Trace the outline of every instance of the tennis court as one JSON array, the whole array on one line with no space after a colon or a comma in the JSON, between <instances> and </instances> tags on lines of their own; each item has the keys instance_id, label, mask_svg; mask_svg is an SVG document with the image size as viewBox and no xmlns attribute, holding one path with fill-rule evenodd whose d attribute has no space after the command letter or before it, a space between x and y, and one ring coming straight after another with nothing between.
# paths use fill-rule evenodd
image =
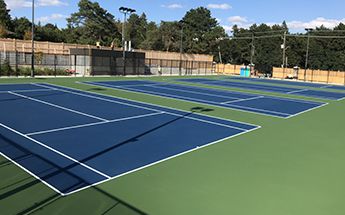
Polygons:
<instances>
[{"instance_id":1,"label":"tennis court","mask_svg":"<svg viewBox=\"0 0 345 215\"><path fill-rule=\"evenodd\" d=\"M151 81L105 81L101 82L84 82L85 84L129 91L177 99L187 101L197 102L205 104L211 105L243 111L283 118L289 118L325 105L328 103L314 102L310 101L268 96L260 94L256 94L242 93L234 91L230 91L211 89L167 83Z\"/></svg>"},{"instance_id":2,"label":"tennis court","mask_svg":"<svg viewBox=\"0 0 345 215\"><path fill-rule=\"evenodd\" d=\"M1 154L60 194L67 195L100 183L141 169L177 156L259 128L259 126L220 119L194 113L196 110L203 111L197 107L190 112L185 112L137 102L46 84L8 84L0 86L0 102L2 109L0 113L0 150Z\"/></svg>"},{"instance_id":3,"label":"tennis court","mask_svg":"<svg viewBox=\"0 0 345 215\"><path fill-rule=\"evenodd\" d=\"M255 82L260 83L279 84L295 86L311 87L318 88L322 88L338 90L345 90L345 86L342 86L317 83L304 82L291 80L283 80L271 79L257 78L253 78L239 77L233 76L229 79L237 80Z\"/></svg>"},{"instance_id":4,"label":"tennis court","mask_svg":"<svg viewBox=\"0 0 345 215\"><path fill-rule=\"evenodd\" d=\"M341 100L345 98L345 93L339 92L334 92L318 90L314 90L305 88L295 88L284 86L263 85L263 84L239 82L233 82L225 80L204 79L196 78L190 79L178 79L178 81L192 83L205 84L207 85L218 86L236 88L250 90L279 93L303 96L314 98L317 98L331 100Z\"/></svg>"}]
</instances>

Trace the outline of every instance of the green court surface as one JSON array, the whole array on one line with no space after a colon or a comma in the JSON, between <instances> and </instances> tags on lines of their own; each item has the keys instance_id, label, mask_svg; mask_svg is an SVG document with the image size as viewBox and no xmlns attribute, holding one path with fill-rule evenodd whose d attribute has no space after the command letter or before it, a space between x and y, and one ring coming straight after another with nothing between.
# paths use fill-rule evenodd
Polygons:
<instances>
[{"instance_id":1,"label":"green court surface","mask_svg":"<svg viewBox=\"0 0 345 215\"><path fill-rule=\"evenodd\" d=\"M210 110L202 114L258 125L260 129L241 135L138 171L67 196L61 196L45 185L3 157L0 157L0 214L110 214L189 215L193 214L240 215L345 215L345 155L345 101L333 101L313 99L276 93L263 93L268 95L328 102L327 106L287 119L278 118L202 104L144 94L80 84L75 82L91 81L136 80L174 81L177 77L132 78L97 77L91 78L0 79L0 84L9 83L49 83L158 105L188 111L205 108ZM189 84L195 86L227 90L228 88ZM240 92L257 92L233 89Z\"/></svg>"}]
</instances>

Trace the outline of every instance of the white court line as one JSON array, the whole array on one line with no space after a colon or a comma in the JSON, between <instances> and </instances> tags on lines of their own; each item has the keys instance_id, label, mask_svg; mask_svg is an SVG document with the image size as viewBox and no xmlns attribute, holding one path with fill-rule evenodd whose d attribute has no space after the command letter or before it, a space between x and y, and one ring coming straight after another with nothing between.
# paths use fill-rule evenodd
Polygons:
<instances>
[{"instance_id":1,"label":"white court line","mask_svg":"<svg viewBox=\"0 0 345 215\"><path fill-rule=\"evenodd\" d=\"M192 152L211 146L216 144L245 134L256 130L262 128L259 126L250 130L247 130L243 132L241 132L235 135L229 136L225 138L208 143L190 150L168 157L163 159L144 166L132 170L113 177L109 179L106 179L102 181L100 181L91 185L86 186L68 193L65 193L64 196L70 195L86 189L92 187L93 187L111 180L130 174L144 169L161 163Z\"/></svg>"},{"instance_id":2,"label":"white court line","mask_svg":"<svg viewBox=\"0 0 345 215\"><path fill-rule=\"evenodd\" d=\"M236 127L234 126L230 126L225 124L217 123L210 121L200 119L193 117L187 117L185 115L173 113L165 111L164 110L165 114L176 116L183 117L196 121L199 121L211 124L216 124L224 127L233 128L240 130L243 130L243 128ZM100 94L92 92L91 94L96 94L102 96L111 97L128 101L144 104L153 106L157 106L166 109L172 109L181 112L188 113L188 112L181 110L161 106L133 100L122 98L118 98L113 96L102 94ZM134 106L138 108L155 111L158 112L162 112L161 110L150 108L143 107L138 105L132 105L127 103L115 101L114 100L104 99L99 97L93 96L91 96L92 98L99 99L109 102L118 103L131 106ZM193 114L198 115L199 115L211 118L216 118L220 120L239 123L241 124L253 126L258 127L258 125L251 124L232 120L231 121L216 117L202 114L193 113ZM75 94L75 92L56 88L53 89L64 91L62 92L68 92L74 94ZM79 93L77 93L78 95L83 96L90 97L90 95ZM60 87L69 89L74 90L80 91L81 90L61 86ZM42 85L42 87L50 87ZM92 85L90 86L94 86L96 85ZM53 85L51 84L50 84L48 85ZM110 89L115 89L113 88L112 88Z\"/></svg>"},{"instance_id":3,"label":"white court line","mask_svg":"<svg viewBox=\"0 0 345 215\"><path fill-rule=\"evenodd\" d=\"M201 83L202 82L199 83L194 83L195 84L202 84L213 87L222 87L222 89L218 89L210 88L213 90L222 91L220 92L228 91L232 93L240 94L245 95L262 95L268 98L273 98L277 100L286 101L291 101L296 102L310 104L314 104L316 105L324 102L316 102L300 98L295 98L297 99L285 97L280 97L287 93L281 93L273 91L270 91L270 92L282 94L279 96L265 95L264 93L268 91L258 92L251 92L247 93L245 92L241 92L233 91L231 87L229 88L228 86L220 85L212 85L205 83L207 82ZM219 80L211 80L213 81L208 81L210 82L221 81ZM325 97L321 98L319 97L317 98L322 99L327 98ZM238 89L243 89L245 88L235 88ZM246 90L250 90L252 89L244 89ZM189 82L183 82L185 83L189 83ZM296 96L299 96L297 93ZM227 81L223 81L221 82L225 82ZM192 83L194 82L190 82L191 83L194 84Z\"/></svg>"},{"instance_id":4,"label":"white court line","mask_svg":"<svg viewBox=\"0 0 345 215\"><path fill-rule=\"evenodd\" d=\"M35 143L60 155L84 167L104 177L109 179L111 177L81 162L51 147L46 145L43 143L16 130L1 123L0 122L0 126L5 128Z\"/></svg>"},{"instance_id":5,"label":"white court line","mask_svg":"<svg viewBox=\"0 0 345 215\"><path fill-rule=\"evenodd\" d=\"M255 97L246 99L242 99L231 101L223 102L220 104L228 104L238 102L244 101L248 101L262 98L265 98L265 96L257 96L259 97Z\"/></svg>"},{"instance_id":6,"label":"white court line","mask_svg":"<svg viewBox=\"0 0 345 215\"><path fill-rule=\"evenodd\" d=\"M255 110L268 112L273 113L284 115L287 116L283 118L285 118L291 115L291 114L280 112L276 111L272 111L263 109L259 109L246 106L236 105L232 104L228 104L235 107L237 107L246 108L251 110Z\"/></svg>"},{"instance_id":7,"label":"white court line","mask_svg":"<svg viewBox=\"0 0 345 215\"><path fill-rule=\"evenodd\" d=\"M47 102L37 99L27 96L16 93L9 91L8 92L8 93L30 100L44 104L57 108L64 110L81 115L106 122L109 120L105 119L95 116L78 111L68 108L63 107L58 105Z\"/></svg>"},{"instance_id":8,"label":"white court line","mask_svg":"<svg viewBox=\"0 0 345 215\"><path fill-rule=\"evenodd\" d=\"M218 95L214 94L204 93L193 91L178 89L171 88L165 87L156 86L152 86L153 88L164 89L176 91L185 92L192 93L196 94L205 95L216 97L223 98L227 98L240 99L237 97L226 96ZM179 87L183 87L183 85L176 85ZM151 86L152 85L148 86L151 87Z\"/></svg>"},{"instance_id":9,"label":"white court line","mask_svg":"<svg viewBox=\"0 0 345 215\"><path fill-rule=\"evenodd\" d=\"M131 104L118 101L107 99L99 97L86 94L75 92L67 90L61 89L62 88L51 87L43 85L37 84L33 84L35 85L48 88L48 89L52 89L56 90L73 94L86 97L91 98L108 102L119 104L123 105L137 108L142 109L153 111L160 112L159 110L151 108L148 108L136 105ZM107 96L108 95L98 94L99 95ZM81 90L73 89L71 90L75 90L79 91ZM93 85L91 86L95 86L97 85ZM60 86L58 87L62 87L64 86ZM50 84L48 85L53 85L51 84ZM66 87L65 87L63 88L68 88ZM94 93L92 94L97 94L95 93Z\"/></svg>"},{"instance_id":10,"label":"white court line","mask_svg":"<svg viewBox=\"0 0 345 215\"><path fill-rule=\"evenodd\" d=\"M286 94L292 94L302 92L309 91L309 89L299 89L301 90L289 91L291 92L286 92Z\"/></svg>"},{"instance_id":11,"label":"white court line","mask_svg":"<svg viewBox=\"0 0 345 215\"><path fill-rule=\"evenodd\" d=\"M56 192L63 196L64 196L64 194L58 190L58 189L51 185L49 183L42 179L40 177L33 173L29 170L24 167L23 166L12 159L4 154L5 153L0 152L1 157L2 156L13 163L18 167L26 172L30 175L38 180Z\"/></svg>"},{"instance_id":12,"label":"white court line","mask_svg":"<svg viewBox=\"0 0 345 215\"><path fill-rule=\"evenodd\" d=\"M238 122L240 123L253 126L257 126L254 128L249 130L239 129L241 128L232 127L241 131L242 130L243 132L225 138L196 148L167 158L161 160L144 166L130 171L116 176L114 177L110 177L106 175L104 177L108 178L104 180L88 186L86 186L76 190L69 193L62 193L55 188L48 184L44 181L39 178L38 179L51 188L55 191L63 196L71 194L88 188L104 182L129 174L133 172L141 170L157 164L174 158L191 152L200 149L217 143L235 137L255 130L261 128L261 126L253 125L246 123ZM0 126L2 126L26 138L55 152L63 156L65 155L63 153L61 154L56 150L39 142L28 136L14 130L0 123ZM211 122L206 120L197 119L192 117L185 117L190 119L202 121L206 123L211 123L216 124L220 126L224 126L223 124ZM37 178L37 176L26 169L19 164L18 164L14 162L15 164L36 178ZM211 117L203 114L199 114L193 113L194 114L209 117ZM166 113L169 114L180 116L184 116L182 115L170 113ZM82 166L86 167L87 165L80 163ZM106 95L99 94L99 95L106 96ZM141 103L145 104L146 103L140 102L137 103ZM236 121L231 120L235 123ZM227 121L227 120L222 119L222 120ZM233 126L229 126L227 127L231 127ZM131 100L126 99L129 101ZM218 117L213 117L216 118Z\"/></svg>"},{"instance_id":13,"label":"white court line","mask_svg":"<svg viewBox=\"0 0 345 215\"><path fill-rule=\"evenodd\" d=\"M55 91L51 89L38 89L36 90L11 90L11 92L21 93L30 92L44 92ZM0 93L8 93L8 89L7 91L0 91Z\"/></svg>"},{"instance_id":14,"label":"white court line","mask_svg":"<svg viewBox=\"0 0 345 215\"><path fill-rule=\"evenodd\" d=\"M140 115L130 117L122 118L111 120L99 122L86 124L74 126L72 126L60 128L48 130L36 132L26 134L24 135L31 136L55 132L59 131L75 129L80 128L89 127L97 125L106 124L116 122L125 121L129 120L142 118L152 116L163 114L166 112L157 112L159 113L155 113Z\"/></svg>"},{"instance_id":15,"label":"white court line","mask_svg":"<svg viewBox=\"0 0 345 215\"><path fill-rule=\"evenodd\" d=\"M149 91L145 92L145 90L137 90L124 88L120 88L104 86L100 84L97 83L91 86L102 86L106 88L109 88L113 90L122 90L128 92L136 93L140 93L146 95L150 95L159 97L164 98L171 98L177 100L191 102L201 102L207 105L216 106L214 107L230 109L243 112L250 113L258 115L264 115L277 118L287 118L282 116L272 115L275 113L282 114L288 116L291 114L282 113L263 109L249 108L242 106L231 105L235 107L233 109L229 106L221 106L220 103L207 101L205 100L191 98L187 97L172 95L161 93L151 92ZM262 112L258 112L247 110L239 109L241 108L245 108L249 109L262 111ZM261 113L263 112L267 112L265 113ZM271 114L268 113L273 113Z\"/></svg>"},{"instance_id":16,"label":"white court line","mask_svg":"<svg viewBox=\"0 0 345 215\"><path fill-rule=\"evenodd\" d=\"M315 110L319 108L323 107L329 104L330 103L325 103L321 105L307 110L300 112L296 114L291 115L288 117L286 118L288 119L302 114L306 113L310 111Z\"/></svg>"},{"instance_id":17,"label":"white court line","mask_svg":"<svg viewBox=\"0 0 345 215\"><path fill-rule=\"evenodd\" d=\"M126 87L135 86L147 86L162 85L166 85L170 83L161 82L163 83L156 83L152 82L152 84L148 83L144 84L137 84L129 85L131 84L125 85L127 84L121 85L114 85L117 86L122 86ZM120 81L113 81L114 83L118 82L122 82ZM106 83L102 82L100 82L104 84ZM75 82L78 83L82 83L80 82Z\"/></svg>"}]
</instances>

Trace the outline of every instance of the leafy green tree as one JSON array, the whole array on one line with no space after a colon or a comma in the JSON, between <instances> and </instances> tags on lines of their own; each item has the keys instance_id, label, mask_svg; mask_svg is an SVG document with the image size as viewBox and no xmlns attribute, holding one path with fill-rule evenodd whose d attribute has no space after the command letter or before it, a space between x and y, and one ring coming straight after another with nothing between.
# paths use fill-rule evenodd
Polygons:
<instances>
[{"instance_id":1,"label":"leafy green tree","mask_svg":"<svg viewBox=\"0 0 345 215\"><path fill-rule=\"evenodd\" d=\"M162 21L160 25L159 31L161 38L163 46L163 50L166 51L175 51L175 52L180 50L180 39L181 41L180 28L181 28L179 22L166 22Z\"/></svg>"},{"instance_id":2,"label":"leafy green tree","mask_svg":"<svg viewBox=\"0 0 345 215\"><path fill-rule=\"evenodd\" d=\"M31 22L25 17L16 18L18 17L14 18L12 22L13 24L13 37L19 39L23 39L26 31L30 31L32 26Z\"/></svg>"},{"instance_id":3,"label":"leafy green tree","mask_svg":"<svg viewBox=\"0 0 345 215\"><path fill-rule=\"evenodd\" d=\"M184 31L184 50L189 53L193 53L210 54L214 53L214 44L217 39L226 36L225 32L223 28L219 28L219 26L216 19L211 16L211 12L207 8L199 7L200 8L192 9L186 13L182 20Z\"/></svg>"},{"instance_id":4,"label":"leafy green tree","mask_svg":"<svg viewBox=\"0 0 345 215\"><path fill-rule=\"evenodd\" d=\"M104 9L96 2L92 2L88 0L80 0L78 4L79 10L78 12L71 14L71 17L67 19L68 23L68 30L64 32L71 34L68 38L67 36L68 42L76 42L84 44L95 44L98 40L104 45L109 46L115 38L120 38L120 34L117 29L117 22L114 18L114 16Z\"/></svg>"},{"instance_id":5,"label":"leafy green tree","mask_svg":"<svg viewBox=\"0 0 345 215\"><path fill-rule=\"evenodd\" d=\"M147 24L146 38L145 39L139 46L139 48L149 50L163 50L164 48L162 38L160 33L160 29L158 27L154 22L151 22Z\"/></svg>"},{"instance_id":6,"label":"leafy green tree","mask_svg":"<svg viewBox=\"0 0 345 215\"><path fill-rule=\"evenodd\" d=\"M7 9L7 6L4 0L0 0L0 25L5 27L7 30L11 30L12 25L11 20L10 11L11 10Z\"/></svg>"},{"instance_id":7,"label":"leafy green tree","mask_svg":"<svg viewBox=\"0 0 345 215\"><path fill-rule=\"evenodd\" d=\"M59 42L63 42L64 40L64 36L61 30L55 25L49 23L41 27L40 25L39 25L36 30L36 34L37 40L44 41Z\"/></svg>"},{"instance_id":8,"label":"leafy green tree","mask_svg":"<svg viewBox=\"0 0 345 215\"><path fill-rule=\"evenodd\" d=\"M145 13L143 13L140 17L136 14L131 14L131 15L128 20L128 31L126 40L131 40L133 49L134 48L138 48L140 45L146 38L147 24L148 26L147 19Z\"/></svg>"}]
</instances>

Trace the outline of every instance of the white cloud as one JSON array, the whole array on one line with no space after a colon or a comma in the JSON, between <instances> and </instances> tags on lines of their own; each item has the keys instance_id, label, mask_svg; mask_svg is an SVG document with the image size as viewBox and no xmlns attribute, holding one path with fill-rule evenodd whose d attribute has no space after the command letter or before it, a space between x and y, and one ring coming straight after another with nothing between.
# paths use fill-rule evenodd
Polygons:
<instances>
[{"instance_id":1,"label":"white cloud","mask_svg":"<svg viewBox=\"0 0 345 215\"><path fill-rule=\"evenodd\" d=\"M32 1L30 0L5 0L6 4L7 4L8 8L13 9L20 8L31 7L32 5ZM38 0L35 4L35 6L41 7L52 6L65 6L69 4L60 0Z\"/></svg>"},{"instance_id":2,"label":"white cloud","mask_svg":"<svg viewBox=\"0 0 345 215\"><path fill-rule=\"evenodd\" d=\"M232 31L232 27L234 26L223 25L222 27L224 28L226 32L231 32Z\"/></svg>"},{"instance_id":3,"label":"white cloud","mask_svg":"<svg viewBox=\"0 0 345 215\"><path fill-rule=\"evenodd\" d=\"M9 9L21 8L24 7L30 7L32 6L32 2L28 0L5 0L5 2L7 5Z\"/></svg>"},{"instance_id":4,"label":"white cloud","mask_svg":"<svg viewBox=\"0 0 345 215\"><path fill-rule=\"evenodd\" d=\"M231 16L233 17L229 17L228 20L230 22L236 24L243 23L247 23L248 21L246 17L236 16Z\"/></svg>"},{"instance_id":5,"label":"white cloud","mask_svg":"<svg viewBox=\"0 0 345 215\"><path fill-rule=\"evenodd\" d=\"M222 3L224 4L208 4L207 7L211 9L218 9L227 10L232 8L232 6L226 3Z\"/></svg>"},{"instance_id":6,"label":"white cloud","mask_svg":"<svg viewBox=\"0 0 345 215\"><path fill-rule=\"evenodd\" d=\"M49 16L45 16L38 18L38 21L42 23L46 23L58 20L67 18L67 16L62 14L53 14Z\"/></svg>"},{"instance_id":7,"label":"white cloud","mask_svg":"<svg viewBox=\"0 0 345 215\"><path fill-rule=\"evenodd\" d=\"M175 4L166 5L162 5L162 7L172 9L179 9L184 7L180 4L174 3Z\"/></svg>"},{"instance_id":8,"label":"white cloud","mask_svg":"<svg viewBox=\"0 0 345 215\"><path fill-rule=\"evenodd\" d=\"M64 6L69 5L65 2L62 2L61 0L38 0L38 6Z\"/></svg>"},{"instance_id":9,"label":"white cloud","mask_svg":"<svg viewBox=\"0 0 345 215\"><path fill-rule=\"evenodd\" d=\"M231 16L233 17L229 17L227 20L230 24L231 25L226 25L222 27L228 32L232 31L233 26L236 25L240 28L248 29L252 24L253 26L253 22L249 21L248 20L246 17L238 16Z\"/></svg>"},{"instance_id":10,"label":"white cloud","mask_svg":"<svg viewBox=\"0 0 345 215\"><path fill-rule=\"evenodd\" d=\"M293 21L287 22L287 26L291 29L295 29L314 28L319 27L322 25L326 27L327 28L333 28L339 24L340 22L345 23L345 18L341 19L328 19L321 17L319 17L315 19L308 22L297 21Z\"/></svg>"}]
</instances>

